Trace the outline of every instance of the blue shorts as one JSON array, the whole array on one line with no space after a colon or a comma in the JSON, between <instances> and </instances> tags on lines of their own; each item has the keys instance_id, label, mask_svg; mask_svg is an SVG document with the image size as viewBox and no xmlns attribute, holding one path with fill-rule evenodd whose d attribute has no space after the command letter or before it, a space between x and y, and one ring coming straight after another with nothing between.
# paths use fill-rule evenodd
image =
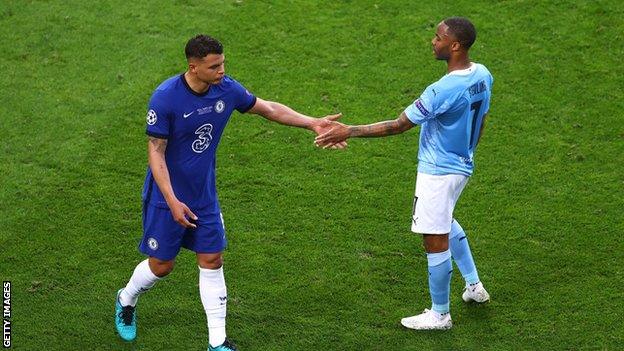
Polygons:
<instances>
[{"instance_id":1,"label":"blue shorts","mask_svg":"<svg viewBox=\"0 0 624 351\"><path fill-rule=\"evenodd\" d=\"M144 203L143 210L143 237L138 250L146 255L167 261L175 258L182 247L186 248L197 253L218 253L223 251L227 245L227 241L222 217L220 213L214 214L209 214L198 211L193 211L198 217L196 224L198 228L185 228L176 222L168 208L162 208Z\"/></svg>"}]
</instances>

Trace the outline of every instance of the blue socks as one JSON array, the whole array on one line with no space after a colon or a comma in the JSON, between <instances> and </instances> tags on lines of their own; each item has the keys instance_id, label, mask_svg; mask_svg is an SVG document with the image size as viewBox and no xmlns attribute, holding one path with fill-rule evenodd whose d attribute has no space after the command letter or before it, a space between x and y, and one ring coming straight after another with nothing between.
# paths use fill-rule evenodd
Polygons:
<instances>
[{"instance_id":1,"label":"blue socks","mask_svg":"<svg viewBox=\"0 0 624 351\"><path fill-rule=\"evenodd\" d=\"M432 310L441 314L448 313L449 311L449 305L450 283L452 271L451 253L449 249L445 251L437 253L427 253L429 280L429 288L432 301Z\"/></svg>"},{"instance_id":2,"label":"blue socks","mask_svg":"<svg viewBox=\"0 0 624 351\"><path fill-rule=\"evenodd\" d=\"M478 275L470 249L466 235L463 229L456 220L453 220L449 237L449 245L453 260L455 261L464 279L466 280L467 284L475 284L480 281Z\"/></svg>"},{"instance_id":3,"label":"blue socks","mask_svg":"<svg viewBox=\"0 0 624 351\"><path fill-rule=\"evenodd\" d=\"M465 232L456 220L453 220L449 237L449 250L436 253L427 253L429 280L429 288L432 301L432 310L440 314L449 313L449 306L450 284L452 272L452 260L455 261L467 284L476 284L480 282Z\"/></svg>"}]
</instances>

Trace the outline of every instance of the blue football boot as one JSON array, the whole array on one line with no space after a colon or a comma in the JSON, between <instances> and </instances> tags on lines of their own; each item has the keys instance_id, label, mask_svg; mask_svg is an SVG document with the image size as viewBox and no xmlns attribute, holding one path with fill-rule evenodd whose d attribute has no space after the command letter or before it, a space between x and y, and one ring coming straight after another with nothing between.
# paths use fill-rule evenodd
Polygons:
<instances>
[{"instance_id":1,"label":"blue football boot","mask_svg":"<svg viewBox=\"0 0 624 351\"><path fill-rule=\"evenodd\" d=\"M223 344L219 346L215 347L213 347L209 345L208 350L209 351L238 351L238 350L234 344L232 343L226 338Z\"/></svg>"},{"instance_id":2,"label":"blue football boot","mask_svg":"<svg viewBox=\"0 0 624 351\"><path fill-rule=\"evenodd\" d=\"M135 307L131 306L122 306L119 301L119 295L123 289L121 289L117 292L116 305L115 322L117 331L121 338L126 341L133 341L136 337L136 316Z\"/></svg>"}]
</instances>

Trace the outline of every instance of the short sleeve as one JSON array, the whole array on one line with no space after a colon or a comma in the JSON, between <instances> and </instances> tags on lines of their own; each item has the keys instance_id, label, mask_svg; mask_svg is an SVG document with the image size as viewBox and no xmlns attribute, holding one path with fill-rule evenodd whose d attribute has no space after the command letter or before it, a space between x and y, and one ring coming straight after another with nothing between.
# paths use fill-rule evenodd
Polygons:
<instances>
[{"instance_id":1,"label":"short sleeve","mask_svg":"<svg viewBox=\"0 0 624 351\"><path fill-rule=\"evenodd\" d=\"M146 134L158 138L165 139L169 138L170 132L170 116L169 105L161 92L157 91L152 96L149 103L146 119Z\"/></svg>"},{"instance_id":2,"label":"short sleeve","mask_svg":"<svg viewBox=\"0 0 624 351\"><path fill-rule=\"evenodd\" d=\"M415 124L421 124L445 111L441 111L441 95L434 83L426 88L419 98L406 108L404 112L410 121Z\"/></svg>"},{"instance_id":3,"label":"short sleeve","mask_svg":"<svg viewBox=\"0 0 624 351\"><path fill-rule=\"evenodd\" d=\"M232 86L235 92L236 99L235 104L235 109L241 113L245 113L255 105L256 101L256 97L238 82L232 78Z\"/></svg>"}]
</instances>

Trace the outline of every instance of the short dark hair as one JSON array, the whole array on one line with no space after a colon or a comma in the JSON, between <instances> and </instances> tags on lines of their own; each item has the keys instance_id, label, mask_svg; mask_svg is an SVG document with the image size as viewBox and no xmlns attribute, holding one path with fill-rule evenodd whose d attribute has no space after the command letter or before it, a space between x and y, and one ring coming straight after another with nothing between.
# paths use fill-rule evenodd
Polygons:
<instances>
[{"instance_id":1,"label":"short dark hair","mask_svg":"<svg viewBox=\"0 0 624 351\"><path fill-rule=\"evenodd\" d=\"M193 58L197 58L199 59L203 58L209 54L223 54L223 47L221 43L216 39L204 34L199 34L188 41L185 47L185 54L187 59Z\"/></svg>"},{"instance_id":2,"label":"short dark hair","mask_svg":"<svg viewBox=\"0 0 624 351\"><path fill-rule=\"evenodd\" d=\"M476 30L474 26L467 18L461 17L453 17L445 19L443 22L449 27L449 30L456 38L465 49L469 49L476 40Z\"/></svg>"}]
</instances>

